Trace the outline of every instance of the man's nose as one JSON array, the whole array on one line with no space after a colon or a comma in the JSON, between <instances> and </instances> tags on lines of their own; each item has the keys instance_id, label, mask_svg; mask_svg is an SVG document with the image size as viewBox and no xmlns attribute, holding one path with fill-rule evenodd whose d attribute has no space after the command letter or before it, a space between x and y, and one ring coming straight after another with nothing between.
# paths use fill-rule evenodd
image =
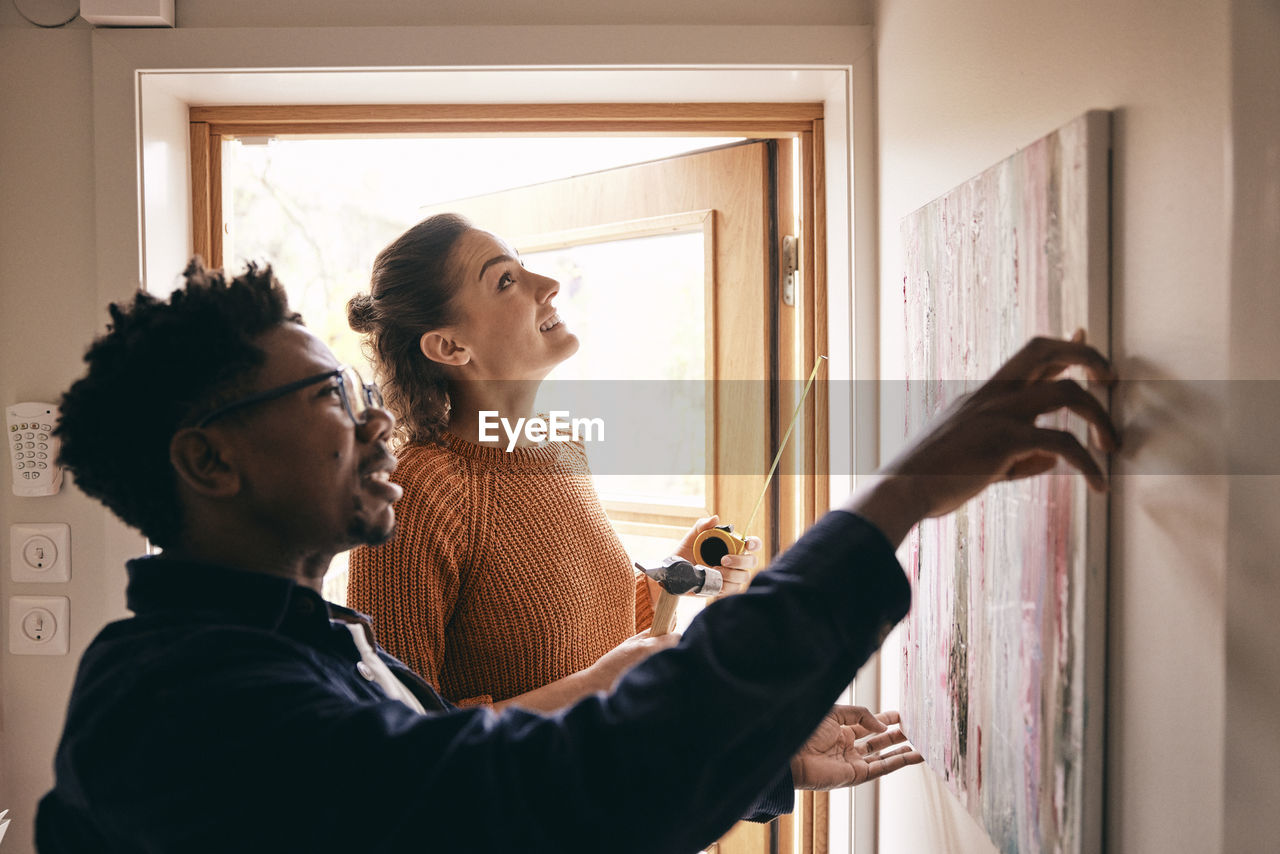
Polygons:
<instances>
[{"instance_id":1,"label":"man's nose","mask_svg":"<svg viewBox=\"0 0 1280 854\"><path fill-rule=\"evenodd\" d=\"M387 441L391 437L396 421L395 417L386 409L380 406L374 406L366 410L364 422L358 425L357 431L359 438L365 442Z\"/></svg>"}]
</instances>

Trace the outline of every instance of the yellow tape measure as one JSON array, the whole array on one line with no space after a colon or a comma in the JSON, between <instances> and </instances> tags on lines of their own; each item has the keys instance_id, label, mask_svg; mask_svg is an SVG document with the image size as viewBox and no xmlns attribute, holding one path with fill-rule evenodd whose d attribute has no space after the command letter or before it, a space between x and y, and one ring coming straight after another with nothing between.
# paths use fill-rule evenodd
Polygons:
<instances>
[{"instance_id":1,"label":"yellow tape measure","mask_svg":"<svg viewBox=\"0 0 1280 854\"><path fill-rule=\"evenodd\" d=\"M732 524L717 526L699 534L692 545L697 562L706 566L719 566L723 556L741 554L746 548L747 533L764 499L774 474L811 387L821 366L829 357L820 354L817 359L770 468L764 485L747 522L740 534L734 533Z\"/></svg>"}]
</instances>

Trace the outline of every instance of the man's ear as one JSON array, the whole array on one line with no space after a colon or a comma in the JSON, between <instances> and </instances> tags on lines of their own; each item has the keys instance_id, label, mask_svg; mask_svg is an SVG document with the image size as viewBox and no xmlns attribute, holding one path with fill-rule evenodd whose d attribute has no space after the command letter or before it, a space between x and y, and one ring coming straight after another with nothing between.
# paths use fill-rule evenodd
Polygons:
<instances>
[{"instance_id":1,"label":"man's ear","mask_svg":"<svg viewBox=\"0 0 1280 854\"><path fill-rule=\"evenodd\" d=\"M467 348L448 335L448 329L425 332L420 338L419 346L422 353L429 359L440 364L458 367L467 364L470 360L470 355Z\"/></svg>"},{"instance_id":2,"label":"man's ear","mask_svg":"<svg viewBox=\"0 0 1280 854\"><path fill-rule=\"evenodd\" d=\"M223 498L235 496L241 490L241 477L229 448L215 435L203 429L187 428L176 433L170 444L170 460L179 479L195 492L208 498Z\"/></svg>"}]
</instances>

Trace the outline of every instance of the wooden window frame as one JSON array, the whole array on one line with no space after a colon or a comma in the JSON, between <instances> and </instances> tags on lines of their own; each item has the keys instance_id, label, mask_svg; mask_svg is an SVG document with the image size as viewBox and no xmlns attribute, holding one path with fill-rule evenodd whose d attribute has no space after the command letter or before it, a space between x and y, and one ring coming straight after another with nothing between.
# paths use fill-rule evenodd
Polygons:
<instances>
[{"instance_id":1,"label":"wooden window frame","mask_svg":"<svg viewBox=\"0 0 1280 854\"><path fill-rule=\"evenodd\" d=\"M817 357L828 353L825 186L823 105L819 102L751 103L384 104L380 105L194 105L189 108L192 191L192 249L213 268L223 265L222 146L224 139L239 137L472 136L499 135L599 135L728 136L799 141L799 216L804 236L798 252L799 285L793 307L776 300L779 393L777 406L784 426L796 404L795 395ZM829 506L828 396L825 383L818 382L808 399L779 470L800 472L785 489L798 513L778 521L778 542L791 542ZM828 850L828 795L824 792L800 792L795 812L780 819L773 854L792 852L791 838L800 839L799 854ZM793 181L789 158L779 158L778 182ZM779 223L790 222L796 211L778 210Z\"/></svg>"}]
</instances>

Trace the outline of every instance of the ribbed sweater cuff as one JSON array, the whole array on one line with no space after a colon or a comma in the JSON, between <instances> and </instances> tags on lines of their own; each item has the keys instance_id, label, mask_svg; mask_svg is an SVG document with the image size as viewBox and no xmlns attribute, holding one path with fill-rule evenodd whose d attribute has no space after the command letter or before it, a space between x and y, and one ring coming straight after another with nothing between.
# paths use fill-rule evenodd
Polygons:
<instances>
[{"instance_id":1,"label":"ribbed sweater cuff","mask_svg":"<svg viewBox=\"0 0 1280 854\"><path fill-rule=\"evenodd\" d=\"M788 763L779 775L766 790L761 793L743 816L744 820L760 823L765 823L780 815L790 813L794 806L794 789L793 780Z\"/></svg>"}]
</instances>

